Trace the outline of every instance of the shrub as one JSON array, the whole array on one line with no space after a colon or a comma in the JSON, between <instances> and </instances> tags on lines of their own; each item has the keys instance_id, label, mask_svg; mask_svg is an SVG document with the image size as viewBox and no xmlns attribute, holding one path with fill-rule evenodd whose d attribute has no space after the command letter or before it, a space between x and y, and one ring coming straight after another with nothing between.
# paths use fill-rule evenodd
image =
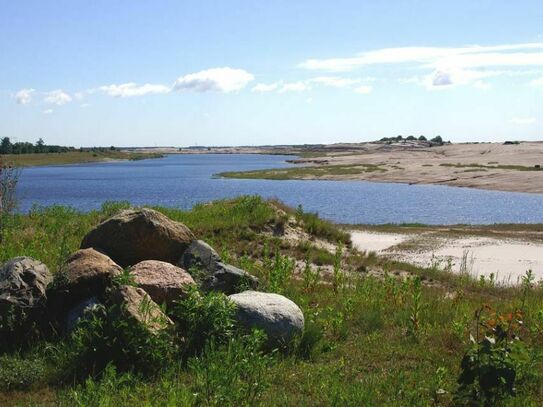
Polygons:
<instances>
[{"instance_id":1,"label":"shrub","mask_svg":"<svg viewBox=\"0 0 543 407\"><path fill-rule=\"evenodd\" d=\"M217 344L224 343L233 336L235 328L234 316L235 314L235 304L228 299L223 293L212 292L206 295L202 294L195 288L191 288L186 298L175 303L171 312L171 316L175 322L176 334L184 341L182 352L184 356L189 356L201 353L208 341L212 341Z\"/></svg>"},{"instance_id":2,"label":"shrub","mask_svg":"<svg viewBox=\"0 0 543 407\"><path fill-rule=\"evenodd\" d=\"M475 336L470 335L470 345L463 358L460 367L461 371L458 381L459 386L456 395L456 404L472 405L493 406L502 400L515 394L516 390L515 386L520 373L528 362L528 354L526 345L520 338L523 323L521 311L501 315L486 305L477 311L475 317Z\"/></svg>"},{"instance_id":3,"label":"shrub","mask_svg":"<svg viewBox=\"0 0 543 407\"><path fill-rule=\"evenodd\" d=\"M63 365L60 379L84 378L91 374L100 374L110 364L122 371L135 371L151 375L168 366L176 352L176 347L167 331L151 331L132 319L122 317L115 305L109 308L100 307L88 312L85 318L79 321L78 326L68 339L54 349L53 358L57 360L57 364Z\"/></svg>"}]
</instances>

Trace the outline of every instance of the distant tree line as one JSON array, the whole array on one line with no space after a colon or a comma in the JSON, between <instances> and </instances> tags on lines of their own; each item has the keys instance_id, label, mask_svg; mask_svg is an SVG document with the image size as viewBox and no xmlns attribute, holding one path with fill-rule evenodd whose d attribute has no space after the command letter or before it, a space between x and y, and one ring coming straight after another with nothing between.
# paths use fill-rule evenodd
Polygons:
<instances>
[{"instance_id":1,"label":"distant tree line","mask_svg":"<svg viewBox=\"0 0 543 407\"><path fill-rule=\"evenodd\" d=\"M48 145L44 143L43 139L40 138L35 144L28 142L18 142L12 143L9 137L5 137L0 140L0 154L21 154L44 153L59 153L73 151L76 149L73 147L69 147L54 145Z\"/></svg>"},{"instance_id":2,"label":"distant tree line","mask_svg":"<svg viewBox=\"0 0 543 407\"><path fill-rule=\"evenodd\" d=\"M48 153L62 153L74 151L91 151L96 152L113 151L117 149L113 146L107 147L79 148L55 145L46 145L41 137L35 144L28 142L18 142L12 143L9 137L0 138L0 154L25 154Z\"/></svg>"},{"instance_id":3,"label":"distant tree line","mask_svg":"<svg viewBox=\"0 0 543 407\"><path fill-rule=\"evenodd\" d=\"M395 137L384 137L379 141L388 143L406 141L413 141L417 140L422 141L428 141L426 137L423 135L418 136L420 137L413 136L415 135L410 135L404 138L402 135L399 135ZM438 135L429 140L432 144L436 144L441 145L445 143L442 138L442 137ZM450 140L449 142L446 143L450 143Z\"/></svg>"}]
</instances>

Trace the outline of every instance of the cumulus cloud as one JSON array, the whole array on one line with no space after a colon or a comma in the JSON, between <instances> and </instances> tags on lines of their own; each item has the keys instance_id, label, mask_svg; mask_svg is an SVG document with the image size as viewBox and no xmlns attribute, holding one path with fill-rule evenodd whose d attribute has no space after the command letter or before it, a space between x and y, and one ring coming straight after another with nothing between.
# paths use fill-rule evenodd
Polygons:
<instances>
[{"instance_id":1,"label":"cumulus cloud","mask_svg":"<svg viewBox=\"0 0 543 407\"><path fill-rule=\"evenodd\" d=\"M46 115L53 113L53 109L44 109L42 113Z\"/></svg>"},{"instance_id":2,"label":"cumulus cloud","mask_svg":"<svg viewBox=\"0 0 543 407\"><path fill-rule=\"evenodd\" d=\"M62 89L58 89L45 93L45 96L44 101L49 104L54 104L59 106L63 105L72 101L72 97L67 93L65 93Z\"/></svg>"},{"instance_id":3,"label":"cumulus cloud","mask_svg":"<svg viewBox=\"0 0 543 407\"><path fill-rule=\"evenodd\" d=\"M127 97L142 96L152 94L163 94L171 92L171 88L167 86L159 84L149 84L139 85L135 83L131 82L130 83L118 84L113 84L99 87L99 90L113 97L123 98Z\"/></svg>"},{"instance_id":4,"label":"cumulus cloud","mask_svg":"<svg viewBox=\"0 0 543 407\"><path fill-rule=\"evenodd\" d=\"M242 69L235 69L226 67L205 70L180 77L174 83L174 90L181 91L210 92L220 92L227 93L237 91L242 89L250 82L254 80L254 76L250 73Z\"/></svg>"},{"instance_id":5,"label":"cumulus cloud","mask_svg":"<svg viewBox=\"0 0 543 407\"><path fill-rule=\"evenodd\" d=\"M532 117L516 117L511 119L510 118L510 122L514 124L525 125L533 124L536 122L536 118Z\"/></svg>"},{"instance_id":6,"label":"cumulus cloud","mask_svg":"<svg viewBox=\"0 0 543 407\"><path fill-rule=\"evenodd\" d=\"M35 92L35 89L29 88L27 89L22 89L17 92L16 91L15 98L17 103L20 104L25 105L30 103L32 99L32 93Z\"/></svg>"}]
</instances>

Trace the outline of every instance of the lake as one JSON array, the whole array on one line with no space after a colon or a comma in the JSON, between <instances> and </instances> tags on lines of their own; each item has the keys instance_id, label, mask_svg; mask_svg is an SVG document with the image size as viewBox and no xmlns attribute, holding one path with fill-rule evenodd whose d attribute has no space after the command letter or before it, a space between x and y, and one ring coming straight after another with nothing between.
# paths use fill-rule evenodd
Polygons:
<instances>
[{"instance_id":1,"label":"lake","mask_svg":"<svg viewBox=\"0 0 543 407\"><path fill-rule=\"evenodd\" d=\"M222 179L212 176L218 172L249 170L290 166L285 161L293 156L239 154L233 155L210 154L206 155L170 155L159 159L27 168L23 170L17 190L20 210L27 211L35 204L45 206L57 204L70 206L83 211L99 208L105 200L126 200L135 205L157 205L189 209L196 203L248 194L277 198L292 206L302 205L305 211L318 212L322 217L341 223L362 223L371 224L396 223L457 224L527 223L543 223L543 194L512 193L433 185L412 185L393 183L374 183L359 181L289 181Z\"/></svg>"}]
</instances>

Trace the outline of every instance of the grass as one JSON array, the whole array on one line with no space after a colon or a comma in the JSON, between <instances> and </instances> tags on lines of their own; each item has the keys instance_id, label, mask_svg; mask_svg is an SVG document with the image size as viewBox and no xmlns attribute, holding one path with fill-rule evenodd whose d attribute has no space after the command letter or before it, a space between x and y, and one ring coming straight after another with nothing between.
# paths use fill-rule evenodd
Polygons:
<instances>
[{"instance_id":1,"label":"grass","mask_svg":"<svg viewBox=\"0 0 543 407\"><path fill-rule=\"evenodd\" d=\"M305 179L309 178L316 179L331 177L339 175L354 175L372 172L386 172L386 169L374 164L358 164L356 165L333 165L313 166L263 170L235 172L224 172L217 175L229 178L256 179L287 180L292 179Z\"/></svg>"},{"instance_id":2,"label":"grass","mask_svg":"<svg viewBox=\"0 0 543 407\"><path fill-rule=\"evenodd\" d=\"M77 375L85 365L75 363L82 342L54 336L0 356L0 405L60 405L73 406L228 405L447 406L458 405L457 394L461 361L466 351L471 349L470 334L475 336L473 315L484 305L501 316L522 309L523 328L517 332L526 352L510 351L517 372L516 395L505 395L493 405L516 406L535 406L543 404L542 353L543 331L543 288L531 282L522 287L503 287L452 275L438 269L423 269L356 252L348 247L325 255L311 240L290 244L273 235L278 226L286 227L293 221L314 239L326 239L336 243L347 237L338 227L311 215L254 196L199 205L190 211L156 208L171 217L187 224L198 237L210 242L229 260L258 276L263 283L263 290L279 292L296 302L304 312L307 327L303 337L286 352L262 351L259 334L238 335L229 322L229 311L221 296L192 297L176 312L184 316L176 329L187 339L178 343L175 335L158 344L156 339L144 341L146 347L133 354L132 358L144 357L155 360L153 374L136 367L128 368L114 358L102 369L86 377ZM70 252L76 250L82 237L94 226L128 204L107 202L100 210L84 213L62 207L38 208L10 219L2 242L1 261L19 255L29 255L43 260L54 272ZM333 275L316 274L317 265L310 261L306 279L293 269L292 258L316 252L335 269ZM406 280L393 277L397 270L407 271L412 277ZM384 277L372 277L365 270L384 270ZM204 344L201 339L210 333L217 339ZM523 226L503 225L504 230L518 230ZM423 225L396 226L425 229Z\"/></svg>"},{"instance_id":3,"label":"grass","mask_svg":"<svg viewBox=\"0 0 543 407\"><path fill-rule=\"evenodd\" d=\"M516 165L488 165L472 163L468 164L455 163L457 164L449 163L442 163L438 165L445 167L462 168L477 168L482 170L487 169L511 170L520 171L539 171L543 170L541 167L530 166Z\"/></svg>"},{"instance_id":4,"label":"grass","mask_svg":"<svg viewBox=\"0 0 543 407\"><path fill-rule=\"evenodd\" d=\"M103 151L73 151L61 153L20 154L16 155L0 155L0 161L7 165L22 167L70 164L116 160L136 160L152 158L159 158L163 155L154 153L143 153L123 152L116 150L105 150Z\"/></svg>"}]
</instances>

